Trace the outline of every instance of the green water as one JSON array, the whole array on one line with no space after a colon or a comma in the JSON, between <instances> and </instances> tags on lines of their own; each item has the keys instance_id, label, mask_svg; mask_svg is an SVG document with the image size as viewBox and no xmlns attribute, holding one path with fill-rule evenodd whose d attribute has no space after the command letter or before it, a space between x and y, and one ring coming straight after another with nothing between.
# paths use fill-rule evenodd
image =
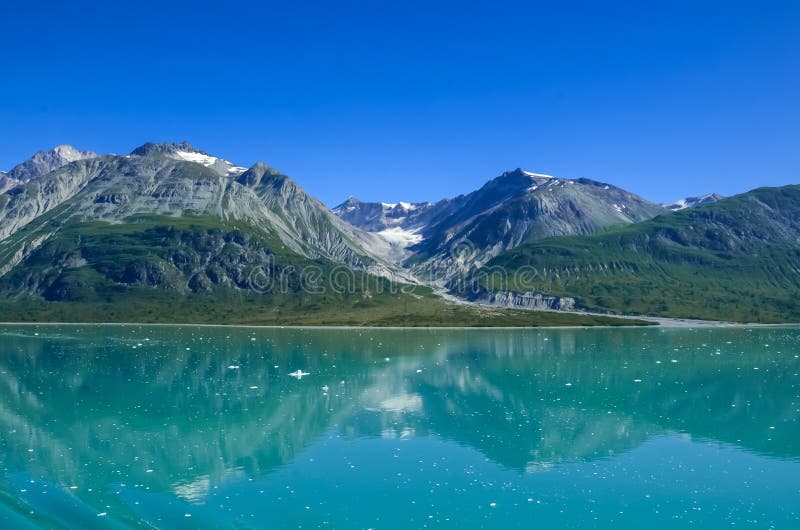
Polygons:
<instances>
[{"instance_id":1,"label":"green water","mask_svg":"<svg viewBox=\"0 0 800 530\"><path fill-rule=\"evenodd\" d=\"M800 328L730 329L470 330L322 330L120 326L0 326L0 528L372 528L376 529L604 527L643 528L798 528L800 519ZM298 369L309 374L299 379L288 375Z\"/></svg>"}]
</instances>

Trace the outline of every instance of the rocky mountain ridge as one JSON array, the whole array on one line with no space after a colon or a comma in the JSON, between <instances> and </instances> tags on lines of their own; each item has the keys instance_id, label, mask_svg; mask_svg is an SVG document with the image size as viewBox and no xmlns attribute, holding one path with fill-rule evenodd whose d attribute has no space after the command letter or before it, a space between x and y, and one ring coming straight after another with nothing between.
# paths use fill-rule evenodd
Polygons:
<instances>
[{"instance_id":1,"label":"rocky mountain ridge","mask_svg":"<svg viewBox=\"0 0 800 530\"><path fill-rule=\"evenodd\" d=\"M0 295L46 302L107 303L133 295L144 301L157 291L225 297L267 294L270 305L305 299L309 285L302 275L309 270L363 284L340 300L369 300L389 282L421 285L480 304L540 310L590 309L628 312L624 307L596 293L623 276L612 271L645 271L614 288L623 293L640 281L659 283L648 275L669 269L659 261L668 250L691 243L692 251L676 254L683 270L696 261L702 265L694 274L703 275L706 264L725 268L717 259L720 253L740 256L726 264L733 279L748 262L753 271L742 277L742 285L768 272L780 284L796 289L786 270L793 268L785 257L800 252L800 244L792 218L796 193L783 193L777 207L769 206L770 194L751 192L756 202L725 199L713 194L661 206L610 184L588 179L566 179L518 169L504 173L470 193L432 203L363 203L352 197L332 210L306 193L293 179L259 161L248 169L183 143L146 143L126 155L98 155L61 146L33 157L0 178L12 186L0 193ZM496 267L511 272L531 263L552 275L530 285L518 285L509 277L498 283L492 275ZM579 288L566 288L551 276L574 274L559 252L574 256L580 277L595 279ZM283 299L253 280L254 272L287 282ZM643 313L669 315L680 311L644 305ZM645 230L621 247L610 238L628 236ZM603 258L610 247L614 259L593 263L594 255ZM312 307L334 303L330 296L312 303ZM773 313L756 311L748 314L775 318ZM724 212L727 224L720 224L719 212ZM741 243L748 252L732 252ZM787 307L783 297L768 294ZM647 227L664 226L650 233Z\"/></svg>"},{"instance_id":2,"label":"rocky mountain ridge","mask_svg":"<svg viewBox=\"0 0 800 530\"><path fill-rule=\"evenodd\" d=\"M611 185L587 179L565 179L517 169L502 174L474 192L434 203L406 204L362 203L352 198L335 208L334 213L359 227L386 237L404 237L408 251L403 264L425 280L445 285L457 276L479 267L495 256L526 242L557 235L585 235L610 226L639 222L664 212L663 208L636 195Z\"/></svg>"}]
</instances>

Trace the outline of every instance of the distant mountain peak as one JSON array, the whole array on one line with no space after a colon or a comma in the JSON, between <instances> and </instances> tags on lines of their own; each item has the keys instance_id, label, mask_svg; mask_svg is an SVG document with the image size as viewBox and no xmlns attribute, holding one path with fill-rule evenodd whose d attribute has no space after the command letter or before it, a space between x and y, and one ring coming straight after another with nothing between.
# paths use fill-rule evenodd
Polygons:
<instances>
[{"instance_id":1,"label":"distant mountain peak","mask_svg":"<svg viewBox=\"0 0 800 530\"><path fill-rule=\"evenodd\" d=\"M676 211L716 202L723 199L724 197L716 193L710 193L705 195L694 197L689 197L667 204L662 204L663 207L672 211Z\"/></svg>"},{"instance_id":2,"label":"distant mountain peak","mask_svg":"<svg viewBox=\"0 0 800 530\"><path fill-rule=\"evenodd\" d=\"M152 142L148 142L138 147L131 152L132 155L142 156L146 156L154 154L162 154L167 155L174 154L178 152L186 152L200 154L210 156L209 154L196 148L192 144L187 141L174 143L172 142L162 142L158 143Z\"/></svg>"},{"instance_id":3,"label":"distant mountain peak","mask_svg":"<svg viewBox=\"0 0 800 530\"><path fill-rule=\"evenodd\" d=\"M70 145L63 144L55 147L47 151L40 151L36 153L30 158L11 169L5 176L9 179L23 183L39 177L70 163L78 161L97 157L98 155L91 151L82 151Z\"/></svg>"},{"instance_id":4,"label":"distant mountain peak","mask_svg":"<svg viewBox=\"0 0 800 530\"><path fill-rule=\"evenodd\" d=\"M355 210L362 205L365 204L357 198L351 195L344 201L338 205L332 208L333 212L338 215Z\"/></svg>"},{"instance_id":5,"label":"distant mountain peak","mask_svg":"<svg viewBox=\"0 0 800 530\"><path fill-rule=\"evenodd\" d=\"M490 188L499 186L505 189L516 189L523 190L528 188L531 184L540 185L560 179L550 175L528 171L520 168L517 168L511 171L506 171L499 176L487 182L485 186Z\"/></svg>"},{"instance_id":6,"label":"distant mountain peak","mask_svg":"<svg viewBox=\"0 0 800 530\"><path fill-rule=\"evenodd\" d=\"M398 209L402 211L408 211L416 209L419 205L401 201L396 203L391 203L381 202L382 208L393 210Z\"/></svg>"},{"instance_id":7,"label":"distant mountain peak","mask_svg":"<svg viewBox=\"0 0 800 530\"><path fill-rule=\"evenodd\" d=\"M83 152L73 146L66 144L55 146L51 151L65 158L73 159L73 161L79 160L85 158L85 155L90 153L95 154L90 151Z\"/></svg>"},{"instance_id":8,"label":"distant mountain peak","mask_svg":"<svg viewBox=\"0 0 800 530\"><path fill-rule=\"evenodd\" d=\"M240 184L252 186L261 183L265 176L274 177L279 177L283 175L276 169L262 162L256 162L253 166L239 174L236 179Z\"/></svg>"}]
</instances>

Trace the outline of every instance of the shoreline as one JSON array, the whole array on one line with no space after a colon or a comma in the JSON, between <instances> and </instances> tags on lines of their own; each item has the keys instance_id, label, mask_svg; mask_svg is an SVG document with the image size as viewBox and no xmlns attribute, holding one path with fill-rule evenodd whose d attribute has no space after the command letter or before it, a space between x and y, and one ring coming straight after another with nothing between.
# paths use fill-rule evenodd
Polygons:
<instances>
[{"instance_id":1,"label":"shoreline","mask_svg":"<svg viewBox=\"0 0 800 530\"><path fill-rule=\"evenodd\" d=\"M711 321L702 321L683 319L673 319L658 317L643 317L627 316L615 318L624 318L646 320L657 322L656 326L626 325L615 326L611 325L583 326L578 325L560 326L367 326L345 325L281 325L235 324L179 323L110 322L0 322L0 326L125 326L233 328L264 329L281 329L360 330L519 330L580 329L643 329L708 329L731 328L791 328L800 327L800 323L735 323Z\"/></svg>"}]
</instances>

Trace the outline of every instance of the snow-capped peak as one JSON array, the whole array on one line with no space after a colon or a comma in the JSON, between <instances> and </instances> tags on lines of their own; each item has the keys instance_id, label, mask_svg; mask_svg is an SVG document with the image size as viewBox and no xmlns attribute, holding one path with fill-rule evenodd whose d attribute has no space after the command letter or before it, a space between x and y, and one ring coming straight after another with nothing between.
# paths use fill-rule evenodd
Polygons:
<instances>
[{"instance_id":1,"label":"snow-capped peak","mask_svg":"<svg viewBox=\"0 0 800 530\"><path fill-rule=\"evenodd\" d=\"M555 178L555 177L551 175L535 173L524 170L521 170L523 174L529 177L534 178L544 178L551 179Z\"/></svg>"},{"instance_id":2,"label":"snow-capped peak","mask_svg":"<svg viewBox=\"0 0 800 530\"><path fill-rule=\"evenodd\" d=\"M399 207L402 210L407 211L411 211L417 209L416 205L406 202L401 201L397 203L391 203L381 202L381 206L385 209L389 210L393 210Z\"/></svg>"},{"instance_id":3,"label":"snow-capped peak","mask_svg":"<svg viewBox=\"0 0 800 530\"><path fill-rule=\"evenodd\" d=\"M59 145L52 149L52 152L58 155L65 161L72 162L96 156L94 153L88 152L83 152L70 145Z\"/></svg>"},{"instance_id":4,"label":"snow-capped peak","mask_svg":"<svg viewBox=\"0 0 800 530\"><path fill-rule=\"evenodd\" d=\"M163 143L146 143L132 151L130 155L137 156L150 156L157 155L179 160L195 163L211 168L219 174L229 176L237 176L248 170L243 167L237 166L228 161L208 154L197 149L188 142L173 143L165 142Z\"/></svg>"},{"instance_id":5,"label":"snow-capped peak","mask_svg":"<svg viewBox=\"0 0 800 530\"><path fill-rule=\"evenodd\" d=\"M662 204L663 207L669 210L674 211L690 208L719 201L724 197L715 193L711 193L697 197L689 197L667 204Z\"/></svg>"}]
</instances>

